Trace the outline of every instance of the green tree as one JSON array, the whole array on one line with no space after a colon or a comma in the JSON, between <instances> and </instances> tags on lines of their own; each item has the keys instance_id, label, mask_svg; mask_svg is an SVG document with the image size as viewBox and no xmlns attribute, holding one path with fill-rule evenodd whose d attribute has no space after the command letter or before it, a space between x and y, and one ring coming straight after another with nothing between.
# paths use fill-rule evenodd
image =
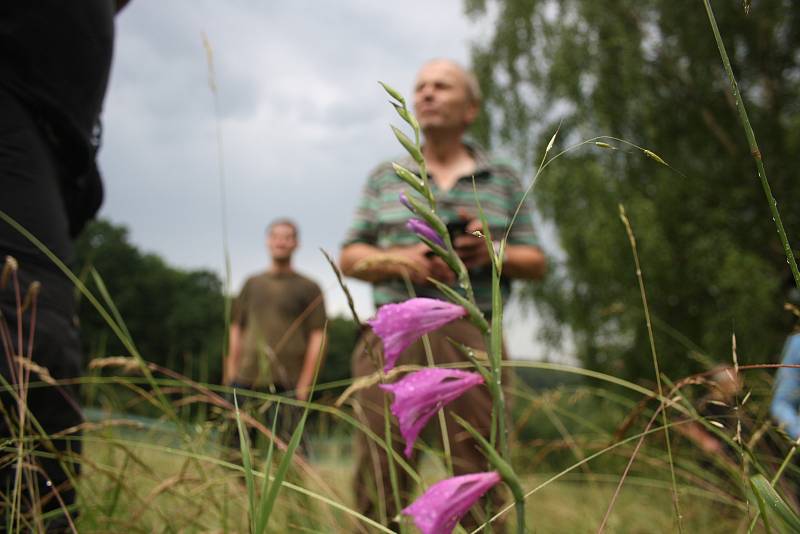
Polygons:
<instances>
[{"instance_id":1,"label":"green tree","mask_svg":"<svg viewBox=\"0 0 800 534\"><path fill-rule=\"evenodd\" d=\"M336 316L328 319L327 328L327 350L325 358L319 372L317 383L321 388L320 392L320 398L326 398L330 400L343 392L347 384L340 385L336 387L329 387L333 384L349 379L351 375L351 358L360 330L359 326L350 318L342 316Z\"/></svg>"},{"instance_id":2,"label":"green tree","mask_svg":"<svg viewBox=\"0 0 800 534\"><path fill-rule=\"evenodd\" d=\"M619 142L611 142L619 151L587 144L551 164L535 185L533 196L545 227L554 229L559 250L554 251L552 269L547 281L530 292L545 321L544 338L557 342L564 326L571 332L580 360L588 366L632 377L653 377L647 337L630 248L618 214L618 203L624 204L637 237L662 369L675 379L714 361L731 361L731 334L736 333L740 361L763 362L774 358L788 329L788 316L781 308L786 297L788 270L760 185L702 4L662 0L599 2L588 0L467 0L467 12L476 17L495 13L493 36L473 49L473 60L489 109L475 131L484 142L511 143L528 168L534 168L553 132L561 124L559 138L551 155L580 140L605 135L623 138L655 152L681 172L672 171ZM749 17L738 1L714 2L717 18L758 138L773 188L792 244L800 237L800 211L791 209L800 197L800 181L795 176L800 135L800 54L800 6L788 0L766 0L753 4Z\"/></svg>"},{"instance_id":3,"label":"green tree","mask_svg":"<svg viewBox=\"0 0 800 534\"><path fill-rule=\"evenodd\" d=\"M93 277L87 274L93 267L100 275L132 338L142 356L147 360L172 369L203 382L219 383L221 376L221 354L224 329L222 284L217 275L208 271L184 271L169 266L157 255L143 253L129 242L127 228L99 219L88 226L77 243L78 267L84 275L89 288L99 296ZM81 299L79 313L85 351L91 357L127 355L127 350L92 306Z\"/></svg>"}]
</instances>

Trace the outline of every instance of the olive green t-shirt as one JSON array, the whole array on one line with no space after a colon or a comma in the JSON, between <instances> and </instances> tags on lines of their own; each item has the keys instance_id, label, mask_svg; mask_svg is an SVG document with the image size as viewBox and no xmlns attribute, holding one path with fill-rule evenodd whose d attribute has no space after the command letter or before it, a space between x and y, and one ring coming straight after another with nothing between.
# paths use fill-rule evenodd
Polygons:
<instances>
[{"instance_id":1,"label":"olive green t-shirt","mask_svg":"<svg viewBox=\"0 0 800 534\"><path fill-rule=\"evenodd\" d=\"M287 389L294 389L303 365L309 336L313 330L323 328L326 318L322 294L318 285L309 279L297 273L265 273L247 279L234 307L232 321L241 327L242 343L240 364L235 379L236 383L259 387L267 387L272 384Z\"/></svg>"}]
</instances>

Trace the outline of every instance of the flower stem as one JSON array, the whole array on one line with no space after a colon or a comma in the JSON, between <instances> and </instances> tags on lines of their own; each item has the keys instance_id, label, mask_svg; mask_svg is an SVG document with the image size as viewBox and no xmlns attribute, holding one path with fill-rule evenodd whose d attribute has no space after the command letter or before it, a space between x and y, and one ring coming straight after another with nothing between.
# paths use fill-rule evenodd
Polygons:
<instances>
[{"instance_id":1,"label":"flower stem","mask_svg":"<svg viewBox=\"0 0 800 534\"><path fill-rule=\"evenodd\" d=\"M502 297L499 286L499 271L493 263L492 268L492 315L490 341L490 358L494 383L494 396L493 411L496 415L498 442L501 455L506 461L510 461L510 454L506 432L505 415L505 400L502 385L502 316L503 312Z\"/></svg>"},{"instance_id":2,"label":"flower stem","mask_svg":"<svg viewBox=\"0 0 800 534\"><path fill-rule=\"evenodd\" d=\"M525 534L526 530L525 523L525 503L524 499L522 500L516 500L514 505L515 509L517 524L517 534Z\"/></svg>"}]
</instances>

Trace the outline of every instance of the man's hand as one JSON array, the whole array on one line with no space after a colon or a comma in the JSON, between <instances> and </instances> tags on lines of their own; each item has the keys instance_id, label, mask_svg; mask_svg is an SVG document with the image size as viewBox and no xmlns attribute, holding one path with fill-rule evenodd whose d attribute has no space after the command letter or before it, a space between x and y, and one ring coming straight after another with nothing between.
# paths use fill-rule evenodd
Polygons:
<instances>
[{"instance_id":1,"label":"man's hand","mask_svg":"<svg viewBox=\"0 0 800 534\"><path fill-rule=\"evenodd\" d=\"M241 328L237 323L232 323L229 332L229 340L228 353L223 364L223 385L230 385L235 381L238 370L241 351L241 337L242 335Z\"/></svg>"},{"instance_id":2,"label":"man's hand","mask_svg":"<svg viewBox=\"0 0 800 534\"><path fill-rule=\"evenodd\" d=\"M491 258L484 238L472 235L473 232L482 230L481 220L477 219L471 219L466 226L466 233L455 237L453 244L456 252L463 262L467 269L475 269L491 263Z\"/></svg>"},{"instance_id":3,"label":"man's hand","mask_svg":"<svg viewBox=\"0 0 800 534\"><path fill-rule=\"evenodd\" d=\"M546 271L547 261L542 251L538 246L530 245L511 245L505 243L503 261L503 275L510 278L532 280L542 279ZM474 269L491 264L491 256L485 238L472 235L476 231L482 231L482 225L479 219L471 218L466 226L466 233L455 237L453 243L456 252L468 269ZM493 238L498 239L500 236L494 234ZM467 215L462 213L461 216L466 219Z\"/></svg>"},{"instance_id":4,"label":"man's hand","mask_svg":"<svg viewBox=\"0 0 800 534\"><path fill-rule=\"evenodd\" d=\"M310 389L310 385L302 385L298 384L295 391L295 398L300 401L307 401L309 395Z\"/></svg>"},{"instance_id":5,"label":"man's hand","mask_svg":"<svg viewBox=\"0 0 800 534\"><path fill-rule=\"evenodd\" d=\"M414 284L421 285L429 284L428 278L432 278L447 284L452 284L455 280L455 275L446 263L440 258L432 253L428 246L422 243L416 245L390 248L387 252L393 254L403 257L416 267L408 270L409 277Z\"/></svg>"},{"instance_id":6,"label":"man's hand","mask_svg":"<svg viewBox=\"0 0 800 534\"><path fill-rule=\"evenodd\" d=\"M372 283L387 279L400 278L407 275L413 283L421 285L428 283L428 277L433 278L448 284L455 282L455 275L443 260L434 255L426 245L422 243L408 246L400 246L384 249L361 243L356 243L344 247L340 259L340 266L344 275L353 276Z\"/></svg>"},{"instance_id":7,"label":"man's hand","mask_svg":"<svg viewBox=\"0 0 800 534\"><path fill-rule=\"evenodd\" d=\"M317 367L320 363L324 355L325 344L324 339L324 331L321 329L316 329L310 332L307 343L304 358L304 362L297 382L295 388L295 396L297 400L304 401L308 400L311 387Z\"/></svg>"}]
</instances>

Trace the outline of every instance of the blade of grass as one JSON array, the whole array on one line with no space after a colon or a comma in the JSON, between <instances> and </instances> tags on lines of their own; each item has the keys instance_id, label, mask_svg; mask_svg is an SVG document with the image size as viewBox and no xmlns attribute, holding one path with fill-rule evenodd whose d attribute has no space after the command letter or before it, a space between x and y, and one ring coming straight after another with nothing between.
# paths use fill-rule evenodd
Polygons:
<instances>
[{"instance_id":1,"label":"blade of grass","mask_svg":"<svg viewBox=\"0 0 800 534\"><path fill-rule=\"evenodd\" d=\"M297 427L293 433L290 441L272 480L268 491L259 504L257 515L258 519L253 530L254 533L259 534L265 532L267 526L276 500L282 484L286 476L289 466L291 462L291 458L298 446L302 437L308 413L308 408L306 408L300 421Z\"/></svg>"},{"instance_id":2,"label":"blade of grass","mask_svg":"<svg viewBox=\"0 0 800 534\"><path fill-rule=\"evenodd\" d=\"M754 522L760 517L762 520L766 534L771 534L770 524L767 515L766 504L763 497L756 488L751 481L751 487L752 493L751 500L755 501L759 514L754 518ZM748 531L751 532L752 528Z\"/></svg>"},{"instance_id":3,"label":"blade of grass","mask_svg":"<svg viewBox=\"0 0 800 534\"><path fill-rule=\"evenodd\" d=\"M101 296L108 307L117 323L122 331L131 341L133 344L133 339L123 319L110 294L108 291L103 279L97 270L93 267L91 267L90 272Z\"/></svg>"},{"instance_id":4,"label":"blade of grass","mask_svg":"<svg viewBox=\"0 0 800 534\"><path fill-rule=\"evenodd\" d=\"M272 459L275 447L274 444L274 440L270 439L265 462L264 463L264 470L265 476L262 485L261 495L265 495L267 493L272 470ZM271 430L271 435L275 437L277 426L278 414L280 407L280 402L275 403L275 410Z\"/></svg>"},{"instance_id":5,"label":"blade of grass","mask_svg":"<svg viewBox=\"0 0 800 534\"><path fill-rule=\"evenodd\" d=\"M649 308L642 273L635 236L622 204L619 207L620 218L625 227L634 259L635 269L643 307L656 380L660 403L659 410L661 414L665 438L665 442L673 488L673 504L676 515L678 531L682 532L682 520L676 480L674 463L669 435L668 424L664 401L663 389L652 325L649 312ZM629 462L611 501L604 517L598 529L598 533L603 532L615 503L618 495L631 464Z\"/></svg>"},{"instance_id":6,"label":"blade of grass","mask_svg":"<svg viewBox=\"0 0 800 534\"><path fill-rule=\"evenodd\" d=\"M112 517L114 514L119 501L119 497L121 493L122 487L121 481L126 472L131 459L130 455L125 455L125 460L124 458L123 464L120 470L120 477L115 486L112 494L111 501L105 515L109 516L107 517Z\"/></svg>"},{"instance_id":7,"label":"blade of grass","mask_svg":"<svg viewBox=\"0 0 800 534\"><path fill-rule=\"evenodd\" d=\"M206 34L202 31L201 36L206 56L209 88L212 95L217 149L220 201L220 213L222 228L222 243L225 271L225 275L223 287L224 297L224 333L222 337L222 355L226 354L230 327L231 309L232 305L231 288L232 269L229 249L226 183L223 143L222 124L213 55L213 48Z\"/></svg>"},{"instance_id":8,"label":"blade of grass","mask_svg":"<svg viewBox=\"0 0 800 534\"><path fill-rule=\"evenodd\" d=\"M757 502L765 528L769 532L769 526L766 511L771 511L790 532L800 532L800 517L787 504L774 488L770 482L761 474L751 477L750 481L750 485Z\"/></svg>"},{"instance_id":9,"label":"blade of grass","mask_svg":"<svg viewBox=\"0 0 800 534\"><path fill-rule=\"evenodd\" d=\"M261 499L253 532L259 534L265 532L281 486L287 474L294 453L300 443L310 408L310 402L306 402L302 417L297 427L294 431L286 450L280 462L267 492ZM312 399L314 393L322 358L318 358L312 382L309 389L308 400ZM319 349L319 355L324 353L327 335L327 321L323 329L323 334ZM265 484L268 477L265 472Z\"/></svg>"},{"instance_id":10,"label":"blade of grass","mask_svg":"<svg viewBox=\"0 0 800 534\"><path fill-rule=\"evenodd\" d=\"M254 476L252 468L250 453L249 438L248 434L245 430L240 416L240 412L236 390L234 390L234 403L237 427L240 443L240 449L242 456L242 464L244 469L244 473L248 500L250 531L255 532L256 505L254 485Z\"/></svg>"},{"instance_id":11,"label":"blade of grass","mask_svg":"<svg viewBox=\"0 0 800 534\"><path fill-rule=\"evenodd\" d=\"M703 0L705 8L720 55L722 62L730 83L731 92L736 102L736 106L743 129L756 165L758 175L778 233L786 258L791 270L796 286L800 289L800 273L777 207L777 202L773 195L767 178L762 156L755 137L738 84L734 75L733 70L714 15L709 0Z\"/></svg>"}]
</instances>

